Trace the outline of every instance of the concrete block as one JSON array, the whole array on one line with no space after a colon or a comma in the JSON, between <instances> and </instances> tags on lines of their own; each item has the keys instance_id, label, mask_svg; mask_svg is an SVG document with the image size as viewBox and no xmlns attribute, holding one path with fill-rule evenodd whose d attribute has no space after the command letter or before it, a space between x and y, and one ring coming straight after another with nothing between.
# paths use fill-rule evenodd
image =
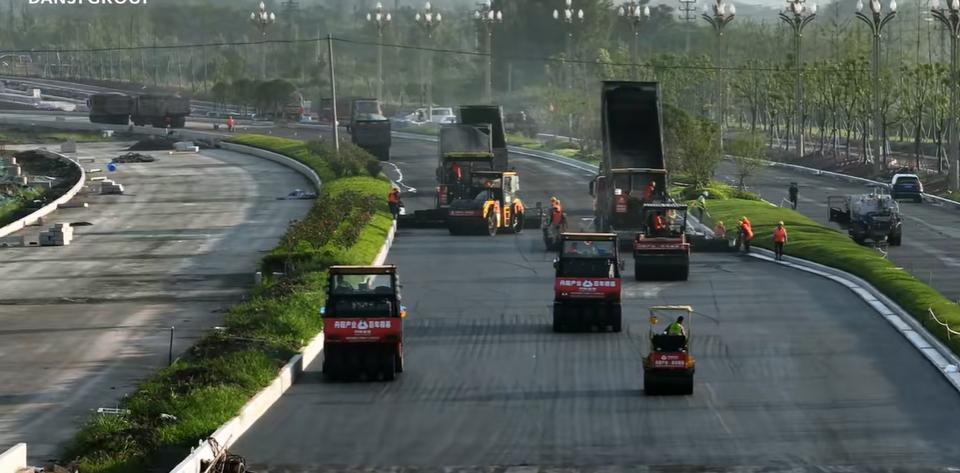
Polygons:
<instances>
[{"instance_id":1,"label":"concrete block","mask_svg":"<svg viewBox=\"0 0 960 473\"><path fill-rule=\"evenodd\" d=\"M61 144L61 153L77 153L77 145L74 140L70 140Z\"/></svg>"},{"instance_id":2,"label":"concrete block","mask_svg":"<svg viewBox=\"0 0 960 473\"><path fill-rule=\"evenodd\" d=\"M72 228L70 223L66 222L55 222L52 228L57 229L59 229Z\"/></svg>"},{"instance_id":3,"label":"concrete block","mask_svg":"<svg viewBox=\"0 0 960 473\"><path fill-rule=\"evenodd\" d=\"M181 142L174 142L174 151L192 151L197 148L195 144L191 141L185 141Z\"/></svg>"}]
</instances>

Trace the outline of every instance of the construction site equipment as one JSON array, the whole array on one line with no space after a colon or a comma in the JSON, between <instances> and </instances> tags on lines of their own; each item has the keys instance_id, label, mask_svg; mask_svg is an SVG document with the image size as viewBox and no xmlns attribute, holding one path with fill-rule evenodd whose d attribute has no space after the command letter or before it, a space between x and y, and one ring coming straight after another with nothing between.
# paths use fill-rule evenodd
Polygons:
<instances>
[{"instance_id":1,"label":"construction site equipment","mask_svg":"<svg viewBox=\"0 0 960 473\"><path fill-rule=\"evenodd\" d=\"M97 123L127 125L133 106L133 102L134 98L128 95L120 93L102 93L91 95L87 100L90 122Z\"/></svg>"},{"instance_id":2,"label":"construction site equipment","mask_svg":"<svg viewBox=\"0 0 960 473\"><path fill-rule=\"evenodd\" d=\"M68 223L57 223L47 231L39 233L39 246L65 246L71 243L73 236L73 227Z\"/></svg>"},{"instance_id":3,"label":"construction site equipment","mask_svg":"<svg viewBox=\"0 0 960 473\"><path fill-rule=\"evenodd\" d=\"M114 180L105 179L101 182L100 193L106 195L118 195L124 193L124 189L123 185L115 182Z\"/></svg>"},{"instance_id":4,"label":"construction site equipment","mask_svg":"<svg viewBox=\"0 0 960 473\"><path fill-rule=\"evenodd\" d=\"M634 271L636 280L688 280L690 253L690 244L687 240L687 205L671 203L648 203L643 206L641 231L637 233L633 243Z\"/></svg>"},{"instance_id":5,"label":"construction site equipment","mask_svg":"<svg viewBox=\"0 0 960 473\"><path fill-rule=\"evenodd\" d=\"M498 105L461 105L459 111L461 124L485 127L491 138L494 157L491 169L503 171L508 169L508 156L502 108Z\"/></svg>"},{"instance_id":6,"label":"construction site equipment","mask_svg":"<svg viewBox=\"0 0 960 473\"><path fill-rule=\"evenodd\" d=\"M623 264L619 257L619 247L616 233L561 233L558 255L554 262L555 272L553 315L553 331L558 332L609 327L612 332L620 332L622 328L621 301L621 271Z\"/></svg>"},{"instance_id":7,"label":"construction site equipment","mask_svg":"<svg viewBox=\"0 0 960 473\"><path fill-rule=\"evenodd\" d=\"M137 96L133 103L133 108L131 112L131 119L135 125L142 126L147 124L157 127L183 128L185 126L186 118L190 113L190 100L176 95L159 95L148 94Z\"/></svg>"},{"instance_id":8,"label":"construction site equipment","mask_svg":"<svg viewBox=\"0 0 960 473\"><path fill-rule=\"evenodd\" d=\"M850 237L859 244L865 244L868 240L875 244L881 244L886 243L892 246L900 246L902 241L902 219L897 201L892 196L882 193L875 189L873 193L841 196L835 195L827 197L829 221L838 223L843 228L847 230Z\"/></svg>"},{"instance_id":9,"label":"construction site equipment","mask_svg":"<svg viewBox=\"0 0 960 473\"><path fill-rule=\"evenodd\" d=\"M451 203L447 213L447 225L451 234L487 234L494 237L500 228L515 233L521 232L524 225L524 206L518 195L519 191L519 177L515 171L475 171L471 174L469 182L464 183L466 188L465 195L474 197L455 200Z\"/></svg>"},{"instance_id":10,"label":"construction site equipment","mask_svg":"<svg viewBox=\"0 0 960 473\"><path fill-rule=\"evenodd\" d=\"M602 88L602 103L601 127L603 142L603 157L597 177L590 184L590 194L595 200L595 226L598 231L618 233L626 241L630 241L636 232L641 231L643 226L642 207L645 202L664 202L668 179L663 152L659 88L657 83L605 81Z\"/></svg>"},{"instance_id":11,"label":"construction site equipment","mask_svg":"<svg viewBox=\"0 0 960 473\"><path fill-rule=\"evenodd\" d=\"M438 148L439 162L436 171L438 185L437 189L436 208L447 208L454 200L467 198L470 190L469 186L474 172L493 170L494 152L488 125L477 126L471 125L455 124L451 125L443 125L440 130Z\"/></svg>"},{"instance_id":12,"label":"construction site equipment","mask_svg":"<svg viewBox=\"0 0 960 473\"><path fill-rule=\"evenodd\" d=\"M392 143L391 132L391 122L383 115L379 101L375 99L355 99L352 104L351 120L348 128L351 134L352 143L366 150L382 161L390 161L390 148Z\"/></svg>"},{"instance_id":13,"label":"construction site equipment","mask_svg":"<svg viewBox=\"0 0 960 473\"><path fill-rule=\"evenodd\" d=\"M396 267L392 265L377 266L331 266L328 271L327 300L320 313L323 318L324 354L322 369L325 376L331 379L340 379L357 376L367 379L392 380L403 371L403 319L406 315L406 309L400 303L400 287Z\"/></svg>"},{"instance_id":14,"label":"construction site equipment","mask_svg":"<svg viewBox=\"0 0 960 473\"><path fill-rule=\"evenodd\" d=\"M693 309L685 304L675 306L654 306L649 308L649 343L648 352L643 361L644 373L644 391L646 395L673 394L692 394L694 387L695 359L691 353L692 339L692 321ZM661 322L657 316L661 313L684 316L683 326L685 333L681 335L668 333L669 325L676 320L675 317ZM666 329L661 330L658 325Z\"/></svg>"}]
</instances>

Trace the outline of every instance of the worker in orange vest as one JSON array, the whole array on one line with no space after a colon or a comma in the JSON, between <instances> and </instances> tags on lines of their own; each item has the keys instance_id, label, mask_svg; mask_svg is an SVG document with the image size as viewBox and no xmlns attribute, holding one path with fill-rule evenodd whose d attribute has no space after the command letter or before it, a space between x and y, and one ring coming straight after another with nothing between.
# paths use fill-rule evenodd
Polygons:
<instances>
[{"instance_id":1,"label":"worker in orange vest","mask_svg":"<svg viewBox=\"0 0 960 473\"><path fill-rule=\"evenodd\" d=\"M644 198L645 202L651 202L653 197L656 190L656 182L652 179L648 184L645 191Z\"/></svg>"},{"instance_id":2,"label":"worker in orange vest","mask_svg":"<svg viewBox=\"0 0 960 473\"><path fill-rule=\"evenodd\" d=\"M388 195L388 204L392 215L394 220L398 218L400 211L401 202L400 197L400 191L398 187L394 187Z\"/></svg>"},{"instance_id":3,"label":"worker in orange vest","mask_svg":"<svg viewBox=\"0 0 960 473\"><path fill-rule=\"evenodd\" d=\"M661 212L657 212L654 217L654 234L659 235L663 233L665 229L665 223Z\"/></svg>"},{"instance_id":4,"label":"worker in orange vest","mask_svg":"<svg viewBox=\"0 0 960 473\"><path fill-rule=\"evenodd\" d=\"M563 214L562 207L561 203L557 197L554 196L550 198L551 208L550 221L550 225L562 231L561 227L563 223Z\"/></svg>"},{"instance_id":5,"label":"worker in orange vest","mask_svg":"<svg viewBox=\"0 0 960 473\"><path fill-rule=\"evenodd\" d=\"M739 228L740 240L742 243L744 253L749 253L750 249L750 245L754 234L752 230L752 226L749 220L745 216L740 219L739 224Z\"/></svg>"},{"instance_id":6,"label":"worker in orange vest","mask_svg":"<svg viewBox=\"0 0 960 473\"><path fill-rule=\"evenodd\" d=\"M785 243L787 242L787 232L784 226L784 222L780 221L773 232L773 238L776 260L782 261Z\"/></svg>"},{"instance_id":7,"label":"worker in orange vest","mask_svg":"<svg viewBox=\"0 0 960 473\"><path fill-rule=\"evenodd\" d=\"M233 117L232 116L228 116L227 123L226 121L228 132L233 132L234 130L235 125L235 121Z\"/></svg>"}]
</instances>

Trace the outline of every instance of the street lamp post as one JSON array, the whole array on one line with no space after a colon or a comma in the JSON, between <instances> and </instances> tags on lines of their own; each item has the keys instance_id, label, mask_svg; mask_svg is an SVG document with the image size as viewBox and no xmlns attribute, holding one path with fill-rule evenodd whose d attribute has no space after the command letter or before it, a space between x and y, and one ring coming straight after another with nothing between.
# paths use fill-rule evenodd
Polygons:
<instances>
[{"instance_id":1,"label":"street lamp post","mask_svg":"<svg viewBox=\"0 0 960 473\"><path fill-rule=\"evenodd\" d=\"M492 102L492 37L494 25L503 21L503 11L493 8L491 0L486 0L481 2L479 8L474 11L474 19L484 28L485 38L485 51L487 55L487 65L485 74L484 89L484 97L487 102Z\"/></svg>"},{"instance_id":2,"label":"street lamp post","mask_svg":"<svg viewBox=\"0 0 960 473\"><path fill-rule=\"evenodd\" d=\"M873 83L873 117L875 129L876 153L874 168L879 171L882 165L884 128L881 117L880 84L880 50L883 27L896 16L897 5L895 0L891 0L889 6L890 12L883 13L880 0L870 0L870 15L863 14L863 0L857 0L855 16L870 27L873 37L872 77Z\"/></svg>"},{"instance_id":3,"label":"street lamp post","mask_svg":"<svg viewBox=\"0 0 960 473\"><path fill-rule=\"evenodd\" d=\"M392 19L391 13L385 11L381 2L378 1L373 11L367 13L366 17L367 21L372 23L376 26L378 35L377 52L377 92L376 96L378 100L382 100L383 94L383 30Z\"/></svg>"},{"instance_id":4,"label":"street lamp post","mask_svg":"<svg viewBox=\"0 0 960 473\"><path fill-rule=\"evenodd\" d=\"M802 71L801 48L802 34L804 27L812 21L816 15L817 5L813 3L809 8L805 4L805 0L787 0L787 5L785 10L779 13L779 17L792 28L794 34L795 60L796 71L795 78L796 137L797 143L796 148L799 158L804 157L804 117L802 99Z\"/></svg>"},{"instance_id":5,"label":"street lamp post","mask_svg":"<svg viewBox=\"0 0 960 473\"><path fill-rule=\"evenodd\" d=\"M268 26L276 22L276 17L274 13L267 11L265 3L261 0L257 10L250 13L250 20L258 30L260 32L261 38L265 38ZM266 80L266 52L267 44L263 43L261 46L262 61L261 62L261 78Z\"/></svg>"},{"instance_id":6,"label":"street lamp post","mask_svg":"<svg viewBox=\"0 0 960 473\"><path fill-rule=\"evenodd\" d=\"M440 12L435 12L432 7L431 3L427 0L423 12L417 12L415 16L415 21L423 28L428 40L432 39L433 33L442 20L442 16ZM431 51L424 51L427 56L426 93L426 100L429 113L428 116L432 116L432 92L433 58Z\"/></svg>"},{"instance_id":7,"label":"street lamp post","mask_svg":"<svg viewBox=\"0 0 960 473\"><path fill-rule=\"evenodd\" d=\"M650 17L650 10L649 6L640 6L639 2L632 0L625 3L618 8L618 15L628 20L630 24L632 32L632 56L635 60L639 54L639 33L641 24Z\"/></svg>"},{"instance_id":8,"label":"street lamp post","mask_svg":"<svg viewBox=\"0 0 960 473\"><path fill-rule=\"evenodd\" d=\"M732 3L727 3L722 0L715 0L714 4L708 7L704 6L706 11L702 14L702 18L708 22L713 28L717 36L717 51L721 50L723 39L723 34L726 27L735 18L736 8ZM718 68L718 86L720 98L720 106L716 115L720 132L720 147L723 148L724 115L726 108L726 92L725 77L723 71ZM719 60L720 53L717 54Z\"/></svg>"},{"instance_id":9,"label":"street lamp post","mask_svg":"<svg viewBox=\"0 0 960 473\"><path fill-rule=\"evenodd\" d=\"M931 11L932 16L938 20L950 34L950 99L948 137L948 157L950 164L950 172L948 181L950 189L954 191L960 190L960 157L958 143L957 117L956 113L958 105L958 87L960 87L960 76L958 76L958 63L960 59L958 50L960 45L960 0L950 0L947 7L941 7L938 0L933 0Z\"/></svg>"},{"instance_id":10,"label":"street lamp post","mask_svg":"<svg viewBox=\"0 0 960 473\"><path fill-rule=\"evenodd\" d=\"M577 10L573 9L572 0L565 0L565 7L561 10L554 9L553 14L553 18L564 23L567 27L566 42L566 55L568 59L572 59L572 49L574 29L574 22L583 22L584 18L584 11L581 9ZM572 88L573 73L572 68L568 70L567 81L568 88Z\"/></svg>"}]
</instances>

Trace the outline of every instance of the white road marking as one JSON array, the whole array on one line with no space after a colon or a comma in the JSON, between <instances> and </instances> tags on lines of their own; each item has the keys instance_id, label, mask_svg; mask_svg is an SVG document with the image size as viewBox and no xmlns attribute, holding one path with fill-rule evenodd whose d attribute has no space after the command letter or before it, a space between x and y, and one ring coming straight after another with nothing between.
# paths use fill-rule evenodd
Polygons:
<instances>
[{"instance_id":1,"label":"white road marking","mask_svg":"<svg viewBox=\"0 0 960 473\"><path fill-rule=\"evenodd\" d=\"M391 165L395 170L397 174L397 179L395 179L395 183L400 186L402 190L412 193L416 193L418 189L408 186L402 182L404 178L403 174L399 167L395 163L389 162L384 163Z\"/></svg>"}]
</instances>

